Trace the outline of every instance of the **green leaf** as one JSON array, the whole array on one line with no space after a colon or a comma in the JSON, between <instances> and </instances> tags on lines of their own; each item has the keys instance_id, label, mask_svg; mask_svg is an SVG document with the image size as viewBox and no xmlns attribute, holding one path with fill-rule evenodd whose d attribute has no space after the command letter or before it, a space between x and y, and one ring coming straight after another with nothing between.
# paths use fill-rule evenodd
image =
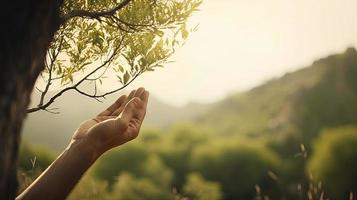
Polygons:
<instances>
[{"instance_id":1,"label":"green leaf","mask_svg":"<svg viewBox=\"0 0 357 200\"><path fill-rule=\"evenodd\" d=\"M122 78L118 75L115 76L119 79L119 82L123 83Z\"/></svg>"},{"instance_id":2,"label":"green leaf","mask_svg":"<svg viewBox=\"0 0 357 200\"><path fill-rule=\"evenodd\" d=\"M123 84L127 84L127 83L129 80L131 76L130 75L128 72L129 71L126 71L123 77Z\"/></svg>"},{"instance_id":3,"label":"green leaf","mask_svg":"<svg viewBox=\"0 0 357 200\"><path fill-rule=\"evenodd\" d=\"M119 65L118 68L120 72L124 72L124 70L123 66Z\"/></svg>"}]
</instances>

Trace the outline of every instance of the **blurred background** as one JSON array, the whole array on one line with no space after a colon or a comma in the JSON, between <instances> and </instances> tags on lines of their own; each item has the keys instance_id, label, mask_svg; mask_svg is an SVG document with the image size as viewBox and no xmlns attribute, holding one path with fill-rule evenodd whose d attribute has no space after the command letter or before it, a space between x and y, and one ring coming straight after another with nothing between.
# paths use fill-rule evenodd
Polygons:
<instances>
[{"instance_id":1,"label":"blurred background","mask_svg":"<svg viewBox=\"0 0 357 200\"><path fill-rule=\"evenodd\" d=\"M197 13L191 18L189 23L198 27L183 47L178 50L172 58L173 62L153 72L144 73L127 90L110 96L102 103L69 91L54 103L60 113L54 114L42 111L29 114L23 132L23 143L19 160L20 181L23 188L44 170L67 145L73 133L81 122L94 116L109 105L121 94L127 93L130 89L143 86L151 93L147 116L139 138L135 141L107 153L93 166L73 192L69 199L101 199L148 200L182 199L221 200L251 199L357 199L357 52L355 48L357 44L357 0L301 0L297 1L275 0L205 0ZM113 89L113 84L108 80L100 89L104 91ZM32 102L38 102L39 94L34 91Z\"/></svg>"}]
</instances>

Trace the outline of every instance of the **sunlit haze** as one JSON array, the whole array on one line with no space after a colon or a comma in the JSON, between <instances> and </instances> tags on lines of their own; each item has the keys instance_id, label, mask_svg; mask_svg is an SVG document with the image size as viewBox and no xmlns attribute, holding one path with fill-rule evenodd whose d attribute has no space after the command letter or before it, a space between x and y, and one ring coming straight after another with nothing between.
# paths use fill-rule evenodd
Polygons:
<instances>
[{"instance_id":1,"label":"sunlit haze","mask_svg":"<svg viewBox=\"0 0 357 200\"><path fill-rule=\"evenodd\" d=\"M280 76L287 72L309 65L315 59L329 54L343 52L348 46L357 46L357 0L297 0L205 0L201 7L201 11L192 18L192 24L199 23L199 29L191 35L185 46L178 50L171 60L176 62L168 64L162 69L158 69L154 72L145 73L129 87L144 86L154 95L160 99L171 104L180 105L190 102L211 102L216 101L234 92L247 90L269 79Z\"/></svg>"}]
</instances>

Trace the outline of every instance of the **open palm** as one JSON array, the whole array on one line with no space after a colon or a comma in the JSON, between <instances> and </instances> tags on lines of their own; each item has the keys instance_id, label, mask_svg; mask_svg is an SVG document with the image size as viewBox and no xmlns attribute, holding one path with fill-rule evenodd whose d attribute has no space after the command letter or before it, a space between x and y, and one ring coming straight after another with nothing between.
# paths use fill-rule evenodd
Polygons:
<instances>
[{"instance_id":1,"label":"open palm","mask_svg":"<svg viewBox=\"0 0 357 200\"><path fill-rule=\"evenodd\" d=\"M72 139L73 143L80 140L89 140L89 143L93 145L98 151L103 152L132 140L138 136L140 128L145 116L149 93L144 88L140 88L132 91L129 96L123 95L114 103L104 111L99 114L94 118L86 121L82 123L75 133Z\"/></svg>"}]
</instances>

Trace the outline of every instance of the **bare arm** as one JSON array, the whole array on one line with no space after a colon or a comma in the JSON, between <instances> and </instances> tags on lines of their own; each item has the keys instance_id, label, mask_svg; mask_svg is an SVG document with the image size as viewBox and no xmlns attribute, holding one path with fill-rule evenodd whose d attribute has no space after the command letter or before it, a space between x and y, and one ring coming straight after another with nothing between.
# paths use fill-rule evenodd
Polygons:
<instances>
[{"instance_id":1,"label":"bare arm","mask_svg":"<svg viewBox=\"0 0 357 200\"><path fill-rule=\"evenodd\" d=\"M82 123L75 133L69 146L22 194L17 197L18 200L47 199L56 200L65 199L89 167L104 153L110 149L121 145L137 137L142 123L145 116L149 93L144 88L140 88L131 92L128 97L122 96L112 105L93 119L88 120Z\"/></svg>"}]
</instances>

